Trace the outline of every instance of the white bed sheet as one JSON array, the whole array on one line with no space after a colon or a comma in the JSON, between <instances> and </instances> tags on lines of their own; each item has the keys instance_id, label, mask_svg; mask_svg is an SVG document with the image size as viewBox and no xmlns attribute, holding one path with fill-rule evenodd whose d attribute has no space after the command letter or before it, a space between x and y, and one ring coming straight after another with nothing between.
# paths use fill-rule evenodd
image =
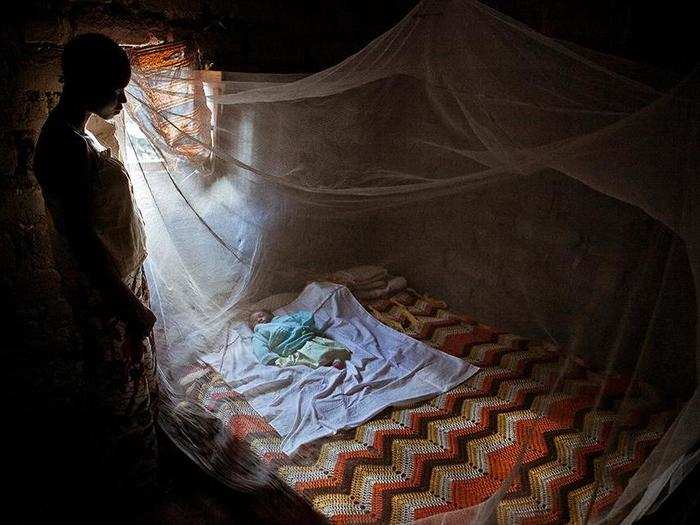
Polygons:
<instances>
[{"instance_id":1,"label":"white bed sheet","mask_svg":"<svg viewBox=\"0 0 700 525\"><path fill-rule=\"evenodd\" d=\"M232 388L243 395L254 409L283 437L282 451L291 455L302 445L344 429L358 426L387 407L405 404L444 393L472 376L479 369L460 359L434 349L379 322L364 309L343 285L316 282L308 285L296 300L273 313L279 315L305 310L313 312L316 326L329 337L345 345L353 353L344 370L324 366L315 370L305 366L282 367L261 365L250 350L251 331L246 328L238 329L240 337L223 352L205 356L201 359L219 371Z\"/></svg>"}]
</instances>

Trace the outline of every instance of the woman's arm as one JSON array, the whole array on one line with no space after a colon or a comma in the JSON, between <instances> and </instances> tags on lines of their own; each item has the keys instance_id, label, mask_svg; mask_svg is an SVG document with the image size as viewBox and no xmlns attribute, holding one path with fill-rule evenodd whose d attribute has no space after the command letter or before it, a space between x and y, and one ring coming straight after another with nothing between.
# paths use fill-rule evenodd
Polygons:
<instances>
[{"instance_id":1,"label":"woman's arm","mask_svg":"<svg viewBox=\"0 0 700 525\"><path fill-rule=\"evenodd\" d=\"M85 140L74 134L66 135L59 143L62 148L51 156L56 160L51 167L51 175L54 179L54 194L57 198L49 204L49 210L56 219L56 225L60 232L67 240L81 270L86 273L95 287L102 293L105 300L114 305L118 314L127 324L128 329L134 337L140 339L148 335L155 321L155 316L125 284L118 273L116 262L97 236L92 226L90 210L89 189L91 173L91 152Z\"/></svg>"}]
</instances>

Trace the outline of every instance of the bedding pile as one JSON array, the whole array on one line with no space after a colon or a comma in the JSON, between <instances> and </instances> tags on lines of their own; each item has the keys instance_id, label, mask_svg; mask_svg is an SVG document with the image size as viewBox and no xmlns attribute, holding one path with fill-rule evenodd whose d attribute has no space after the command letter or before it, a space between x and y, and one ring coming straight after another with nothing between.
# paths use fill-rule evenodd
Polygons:
<instances>
[{"instance_id":1,"label":"bedding pile","mask_svg":"<svg viewBox=\"0 0 700 525\"><path fill-rule=\"evenodd\" d=\"M392 276L386 269L379 266L367 265L350 268L334 272L320 279L345 285L358 299L375 299L387 296L403 290L407 285L406 279L401 276Z\"/></svg>"}]
</instances>

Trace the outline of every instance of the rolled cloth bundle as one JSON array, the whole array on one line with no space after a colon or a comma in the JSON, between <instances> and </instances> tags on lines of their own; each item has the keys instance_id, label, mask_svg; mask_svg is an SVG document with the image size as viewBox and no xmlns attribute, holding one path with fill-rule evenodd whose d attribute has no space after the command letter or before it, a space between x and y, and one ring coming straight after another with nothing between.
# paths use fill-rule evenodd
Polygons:
<instances>
[{"instance_id":1,"label":"rolled cloth bundle","mask_svg":"<svg viewBox=\"0 0 700 525\"><path fill-rule=\"evenodd\" d=\"M353 292L358 299L375 299L384 297L398 292L406 288L407 282L405 278L401 276L387 276L387 281L383 283L383 285L368 289L361 289Z\"/></svg>"},{"instance_id":2,"label":"rolled cloth bundle","mask_svg":"<svg viewBox=\"0 0 700 525\"><path fill-rule=\"evenodd\" d=\"M344 285L352 291L362 289L373 288L376 282L380 285L383 283L386 284L386 280L388 273L386 269L379 266L367 265L362 265L343 270L338 271L325 276L326 280Z\"/></svg>"},{"instance_id":3,"label":"rolled cloth bundle","mask_svg":"<svg viewBox=\"0 0 700 525\"><path fill-rule=\"evenodd\" d=\"M389 274L388 270L379 266L371 265L355 266L348 269L337 271L319 278L319 280L325 280L345 285L359 299L375 299L387 296L388 294L395 293L405 288L407 285L406 278L399 276L393 276Z\"/></svg>"}]
</instances>

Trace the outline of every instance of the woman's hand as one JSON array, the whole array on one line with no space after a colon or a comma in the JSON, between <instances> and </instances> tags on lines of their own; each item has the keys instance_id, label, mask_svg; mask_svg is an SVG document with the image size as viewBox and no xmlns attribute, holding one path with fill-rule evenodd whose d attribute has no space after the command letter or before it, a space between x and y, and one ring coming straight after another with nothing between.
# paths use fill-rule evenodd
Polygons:
<instances>
[{"instance_id":1,"label":"woman's hand","mask_svg":"<svg viewBox=\"0 0 700 525\"><path fill-rule=\"evenodd\" d=\"M145 306L139 301L132 310L131 308L126 316L127 331L134 341L141 341L149 335L156 321L156 316L149 308Z\"/></svg>"},{"instance_id":2,"label":"woman's hand","mask_svg":"<svg viewBox=\"0 0 700 525\"><path fill-rule=\"evenodd\" d=\"M133 306L123 313L122 317L126 324L126 339L122 348L126 364L125 372L131 375L132 379L136 380L141 372L141 362L144 350L146 349L146 344L145 340L150 333L155 322L156 318L152 311L137 300Z\"/></svg>"}]
</instances>

